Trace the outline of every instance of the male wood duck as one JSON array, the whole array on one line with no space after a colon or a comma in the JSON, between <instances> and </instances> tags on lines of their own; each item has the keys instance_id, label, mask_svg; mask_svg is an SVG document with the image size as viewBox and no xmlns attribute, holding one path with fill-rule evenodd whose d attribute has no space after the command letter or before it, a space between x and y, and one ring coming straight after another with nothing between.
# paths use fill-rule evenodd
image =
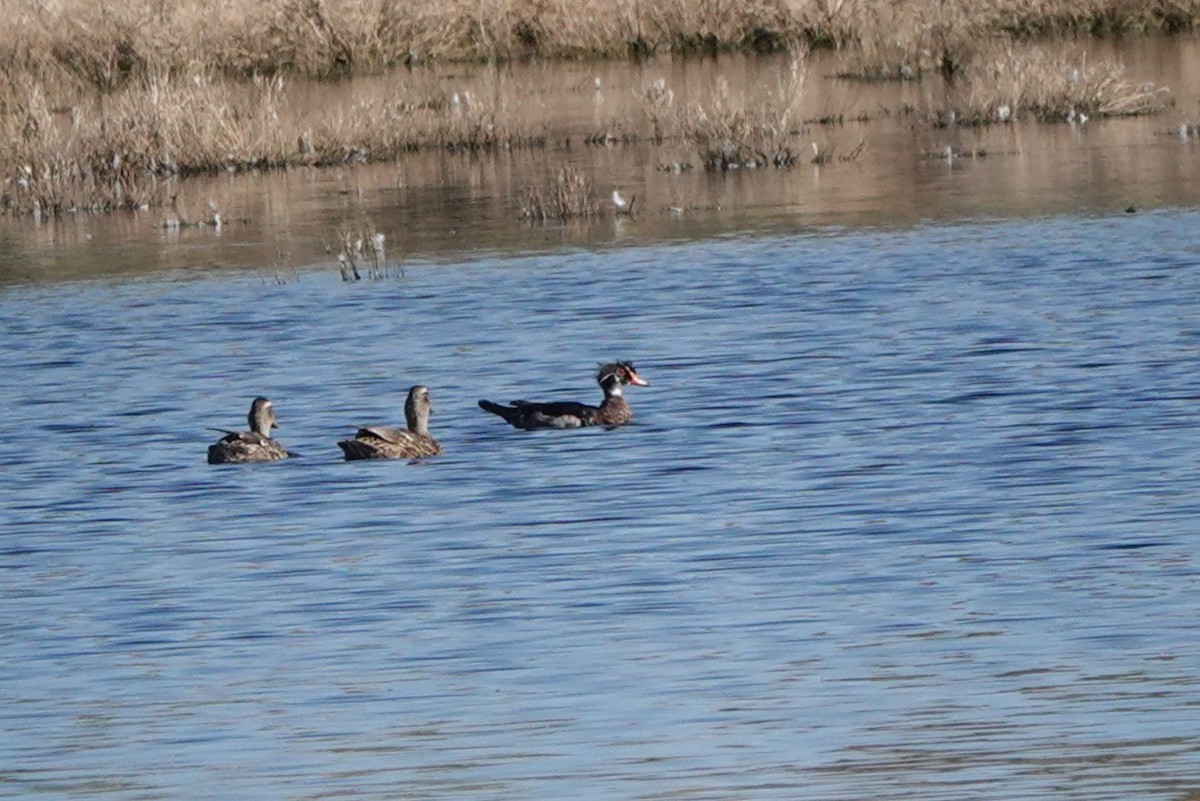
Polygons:
<instances>
[{"instance_id":1,"label":"male wood duck","mask_svg":"<svg viewBox=\"0 0 1200 801\"><path fill-rule=\"evenodd\" d=\"M250 431L237 432L218 429L227 435L209 447L207 460L209 464L261 462L281 460L289 456L287 450L277 441L270 437L270 430L278 427L272 402L264 397L258 397L253 400L248 417Z\"/></svg>"},{"instance_id":2,"label":"male wood duck","mask_svg":"<svg viewBox=\"0 0 1200 801\"><path fill-rule=\"evenodd\" d=\"M359 428L354 439L337 442L347 460L376 459L411 459L440 455L443 451L441 444L428 433L428 419L432 409L428 388L417 384L410 389L405 406L407 429L377 426Z\"/></svg>"},{"instance_id":3,"label":"male wood duck","mask_svg":"<svg viewBox=\"0 0 1200 801\"><path fill-rule=\"evenodd\" d=\"M631 361L606 363L600 366L596 379L604 393L604 400L598 407L574 402L556 402L540 403L524 401L514 401L506 407L486 400L479 400L480 408L500 416L514 427L527 430L542 428L572 428L595 425L616 426L630 422L633 418L633 413L622 393L622 387L627 385L648 386L649 382L639 377Z\"/></svg>"}]
</instances>

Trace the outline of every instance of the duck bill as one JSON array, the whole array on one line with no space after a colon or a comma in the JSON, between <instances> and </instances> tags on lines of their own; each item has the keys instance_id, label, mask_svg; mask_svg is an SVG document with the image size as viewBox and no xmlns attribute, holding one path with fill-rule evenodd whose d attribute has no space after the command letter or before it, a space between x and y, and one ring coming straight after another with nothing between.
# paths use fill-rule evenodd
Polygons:
<instances>
[{"instance_id":1,"label":"duck bill","mask_svg":"<svg viewBox=\"0 0 1200 801\"><path fill-rule=\"evenodd\" d=\"M629 371L629 380L632 385L641 386L648 386L651 384L639 376L633 371Z\"/></svg>"}]
</instances>

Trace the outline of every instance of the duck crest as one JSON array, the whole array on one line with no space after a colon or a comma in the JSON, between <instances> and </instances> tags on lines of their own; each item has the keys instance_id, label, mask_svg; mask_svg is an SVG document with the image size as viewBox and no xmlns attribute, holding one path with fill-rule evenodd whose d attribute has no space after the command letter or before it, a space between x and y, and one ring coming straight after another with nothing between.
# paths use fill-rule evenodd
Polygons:
<instances>
[{"instance_id":1,"label":"duck crest","mask_svg":"<svg viewBox=\"0 0 1200 801\"><path fill-rule=\"evenodd\" d=\"M575 402L553 402L539 403L523 401L515 401L506 406L483 400L479 400L479 406L486 411L498 415L514 427L528 430L540 428L572 428L595 425L617 426L632 421L633 413L623 396L622 387L626 385L646 386L650 383L639 377L631 361L615 361L601 364L596 374L596 380L605 396L599 407Z\"/></svg>"}]
</instances>

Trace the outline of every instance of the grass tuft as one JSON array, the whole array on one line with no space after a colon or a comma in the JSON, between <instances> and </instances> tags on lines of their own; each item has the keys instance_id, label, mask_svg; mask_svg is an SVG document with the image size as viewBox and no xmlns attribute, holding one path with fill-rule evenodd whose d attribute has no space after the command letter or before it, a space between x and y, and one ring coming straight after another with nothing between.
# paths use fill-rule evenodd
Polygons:
<instances>
[{"instance_id":1,"label":"grass tuft","mask_svg":"<svg viewBox=\"0 0 1200 801\"><path fill-rule=\"evenodd\" d=\"M560 222L575 219L589 219L599 216L600 208L591 177L583 174L569 164L559 170L550 184L544 187L527 187L522 190L520 201L520 217L524 220L537 223Z\"/></svg>"},{"instance_id":2,"label":"grass tuft","mask_svg":"<svg viewBox=\"0 0 1200 801\"><path fill-rule=\"evenodd\" d=\"M371 225L339 230L336 254L336 261L343 281L379 280L392 276L392 270L387 262L386 249L386 236ZM404 276L403 267L396 267L396 273L400 278ZM334 248L330 245L326 251L333 252Z\"/></svg>"},{"instance_id":3,"label":"grass tuft","mask_svg":"<svg viewBox=\"0 0 1200 801\"><path fill-rule=\"evenodd\" d=\"M962 124L985 124L1030 116L1042 121L1074 121L1094 117L1133 116L1159 113L1169 106L1171 99L1168 88L1132 83L1124 78L1124 67L1110 60L1092 61L1083 54L1061 54L1042 49L1017 53L1009 48L996 53L976 66L971 75L965 110L956 117Z\"/></svg>"},{"instance_id":4,"label":"grass tuft","mask_svg":"<svg viewBox=\"0 0 1200 801\"><path fill-rule=\"evenodd\" d=\"M667 137L677 135L677 114L674 93L667 85L665 79L659 78L641 87L635 94L639 101L651 132L650 137L654 143L661 144Z\"/></svg>"},{"instance_id":5,"label":"grass tuft","mask_svg":"<svg viewBox=\"0 0 1200 801\"><path fill-rule=\"evenodd\" d=\"M773 165L781 167L791 166L801 158L801 151L795 137L801 125L799 107L806 90L807 73L803 61L797 57L775 87L756 97L735 96L724 79L718 81L715 94L708 104L696 103L685 109L678 123L682 136L697 148L702 165L709 170L725 170Z\"/></svg>"}]
</instances>

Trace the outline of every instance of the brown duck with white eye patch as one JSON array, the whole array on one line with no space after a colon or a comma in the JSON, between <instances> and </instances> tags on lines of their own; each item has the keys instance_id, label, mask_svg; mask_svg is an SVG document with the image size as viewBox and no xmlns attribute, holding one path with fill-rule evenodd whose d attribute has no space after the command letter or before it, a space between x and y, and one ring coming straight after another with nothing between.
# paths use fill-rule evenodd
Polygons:
<instances>
[{"instance_id":1,"label":"brown duck with white eye patch","mask_svg":"<svg viewBox=\"0 0 1200 801\"><path fill-rule=\"evenodd\" d=\"M631 361L609 362L600 366L596 378L605 396L599 407L575 402L539 402L515 401L506 406L483 400L479 401L479 407L501 417L514 427L527 430L542 428L572 428L595 425L614 426L626 424L633 419L633 413L622 392L623 385L648 386L649 382L639 377Z\"/></svg>"},{"instance_id":2,"label":"brown duck with white eye patch","mask_svg":"<svg viewBox=\"0 0 1200 801\"><path fill-rule=\"evenodd\" d=\"M440 455L443 451L441 444L428 433L428 419L433 409L427 386L416 385L410 389L405 406L407 429L378 426L360 427L354 439L338 442L339 447L343 450L346 460L381 459L412 459Z\"/></svg>"},{"instance_id":3,"label":"brown duck with white eye patch","mask_svg":"<svg viewBox=\"0 0 1200 801\"><path fill-rule=\"evenodd\" d=\"M241 463L274 461L286 458L290 455L279 442L270 437L270 429L279 427L276 419L272 402L264 397L258 397L253 400L248 417L250 431L237 432L218 429L227 435L209 447L207 460L209 464L228 463Z\"/></svg>"}]
</instances>

